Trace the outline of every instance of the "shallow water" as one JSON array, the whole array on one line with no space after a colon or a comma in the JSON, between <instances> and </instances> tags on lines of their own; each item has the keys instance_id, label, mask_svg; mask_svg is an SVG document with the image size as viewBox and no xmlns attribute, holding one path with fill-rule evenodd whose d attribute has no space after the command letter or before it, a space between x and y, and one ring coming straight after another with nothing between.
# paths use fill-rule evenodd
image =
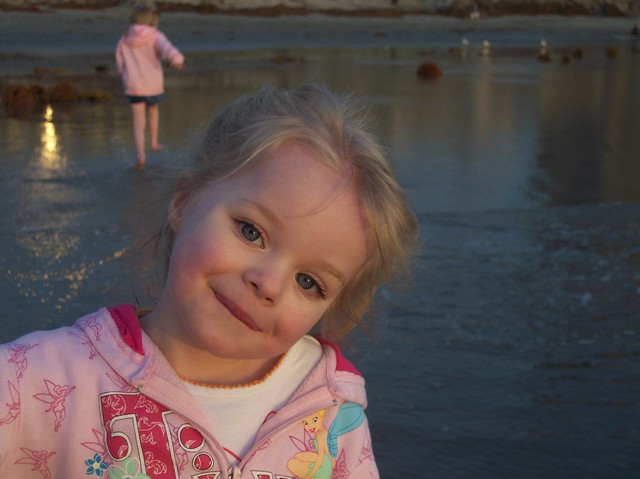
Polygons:
<instances>
[{"instance_id":1,"label":"shallow water","mask_svg":"<svg viewBox=\"0 0 640 479\"><path fill-rule=\"evenodd\" d=\"M378 126L422 224L424 246L415 268L415 285L403 294L382 291L378 301L387 314L378 324L375 345L360 337L353 343L351 355L367 376L374 445L383 477L574 478L639 477L640 426L640 54L633 54L628 40L618 40L616 58L606 58L600 46L589 47L584 58L567 64L536 62L534 52L504 46L481 58L476 50L418 49L337 50L320 48L303 51L281 50L293 60L280 64L256 58L221 59L204 54L193 59L189 71L168 74L167 95L161 106L163 152L151 155L146 173L134 173L128 105L120 98L118 80L111 75L99 80L115 93L112 102L57 107L26 118L0 117L2 183L0 283L4 304L0 340L8 340L32 329L56 327L105 304L132 301L130 263L154 230L168 168L188 150L211 115L230 100L262 83L289 85L311 80L325 82L339 90L357 90L378 116ZM446 73L438 81L418 82L414 73L418 63L434 59Z\"/></svg>"}]
</instances>

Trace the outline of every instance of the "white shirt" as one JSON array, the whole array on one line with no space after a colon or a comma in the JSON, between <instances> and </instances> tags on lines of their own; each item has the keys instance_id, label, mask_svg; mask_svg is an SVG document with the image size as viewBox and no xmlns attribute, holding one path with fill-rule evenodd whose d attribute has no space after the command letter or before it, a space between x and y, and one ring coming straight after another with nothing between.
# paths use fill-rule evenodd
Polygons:
<instances>
[{"instance_id":1,"label":"white shirt","mask_svg":"<svg viewBox=\"0 0 640 479\"><path fill-rule=\"evenodd\" d=\"M238 463L249 450L253 444L257 431L269 416L278 411L289 399L322 357L322 347L312 336L304 336L289 350L278 364L261 380L254 384L229 388L199 385L185 381L185 385L201 406L209 419L216 436L226 451L229 458L233 463Z\"/></svg>"}]
</instances>

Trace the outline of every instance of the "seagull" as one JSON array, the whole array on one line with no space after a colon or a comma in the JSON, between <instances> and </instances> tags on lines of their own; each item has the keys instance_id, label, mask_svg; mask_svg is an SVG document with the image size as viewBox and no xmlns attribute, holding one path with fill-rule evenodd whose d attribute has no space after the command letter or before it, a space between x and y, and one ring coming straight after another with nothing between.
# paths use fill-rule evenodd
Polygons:
<instances>
[{"instance_id":1,"label":"seagull","mask_svg":"<svg viewBox=\"0 0 640 479\"><path fill-rule=\"evenodd\" d=\"M468 53L469 43L468 39L467 38L463 38L461 42L462 45L461 50L461 55L462 57L466 57Z\"/></svg>"},{"instance_id":2,"label":"seagull","mask_svg":"<svg viewBox=\"0 0 640 479\"><path fill-rule=\"evenodd\" d=\"M542 38L540 42L540 55L543 55L547 53L547 47L548 45L546 39Z\"/></svg>"},{"instance_id":3,"label":"seagull","mask_svg":"<svg viewBox=\"0 0 640 479\"><path fill-rule=\"evenodd\" d=\"M549 62L552 60L547 48L548 46L547 41L543 38L540 42L540 50L537 59L542 62Z\"/></svg>"},{"instance_id":4,"label":"seagull","mask_svg":"<svg viewBox=\"0 0 640 479\"><path fill-rule=\"evenodd\" d=\"M482 43L481 49L479 53L479 55L484 56L488 56L490 52L490 43L489 41L485 39Z\"/></svg>"}]
</instances>

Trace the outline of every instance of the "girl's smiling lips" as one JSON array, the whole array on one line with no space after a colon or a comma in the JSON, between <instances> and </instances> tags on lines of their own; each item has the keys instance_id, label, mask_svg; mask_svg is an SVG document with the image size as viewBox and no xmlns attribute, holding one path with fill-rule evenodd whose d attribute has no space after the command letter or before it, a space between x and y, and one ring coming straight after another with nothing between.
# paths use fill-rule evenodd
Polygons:
<instances>
[{"instance_id":1,"label":"girl's smiling lips","mask_svg":"<svg viewBox=\"0 0 640 479\"><path fill-rule=\"evenodd\" d=\"M219 293L214 290L214 294L220 303L237 319L250 329L254 331L260 331L256 324L250 316L239 308L234 302Z\"/></svg>"}]
</instances>

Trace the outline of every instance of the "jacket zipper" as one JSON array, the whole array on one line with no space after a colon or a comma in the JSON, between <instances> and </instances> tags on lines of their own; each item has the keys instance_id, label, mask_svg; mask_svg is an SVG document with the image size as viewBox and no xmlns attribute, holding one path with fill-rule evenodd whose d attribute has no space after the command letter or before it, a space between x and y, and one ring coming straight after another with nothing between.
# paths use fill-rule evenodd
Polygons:
<instances>
[{"instance_id":1,"label":"jacket zipper","mask_svg":"<svg viewBox=\"0 0 640 479\"><path fill-rule=\"evenodd\" d=\"M208 440L217 451L220 459L223 460L226 467L228 479L239 479L248 461L246 458L252 457L255 451L272 438L287 428L296 421L300 421L310 414L325 408L338 406L341 402L334 398L323 398L314 402L306 407L300 412L294 415L280 426L269 433L256 445L248 451L238 465L233 465L229 463L226 453L220 444L211 432L210 432L197 421L193 421L189 416L183 413L183 417L204 436L208 438ZM142 384L134 386L141 394L147 394ZM161 398L155 399L152 388L152 393L149 397L160 402L161 404L165 404ZM221 472L225 470L225 467L220 467Z\"/></svg>"}]
</instances>

